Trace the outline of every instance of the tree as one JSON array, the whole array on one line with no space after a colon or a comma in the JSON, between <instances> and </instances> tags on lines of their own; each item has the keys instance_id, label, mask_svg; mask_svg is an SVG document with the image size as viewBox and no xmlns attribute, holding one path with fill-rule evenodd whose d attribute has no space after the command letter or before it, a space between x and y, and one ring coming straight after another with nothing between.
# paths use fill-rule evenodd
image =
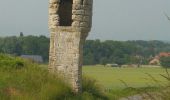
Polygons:
<instances>
[{"instance_id":1,"label":"tree","mask_svg":"<svg viewBox=\"0 0 170 100\"><path fill-rule=\"evenodd\" d=\"M20 37L23 37L24 36L23 32L20 32Z\"/></svg>"},{"instance_id":2,"label":"tree","mask_svg":"<svg viewBox=\"0 0 170 100\"><path fill-rule=\"evenodd\" d=\"M105 66L106 66L107 62L108 61L106 57L102 57L100 63Z\"/></svg>"},{"instance_id":3,"label":"tree","mask_svg":"<svg viewBox=\"0 0 170 100\"><path fill-rule=\"evenodd\" d=\"M83 63L85 65L94 65L95 63L94 59L94 55L90 52L84 56Z\"/></svg>"},{"instance_id":4,"label":"tree","mask_svg":"<svg viewBox=\"0 0 170 100\"><path fill-rule=\"evenodd\" d=\"M170 56L166 57L161 57L160 59L160 63L162 67L166 68L170 68Z\"/></svg>"},{"instance_id":5,"label":"tree","mask_svg":"<svg viewBox=\"0 0 170 100\"><path fill-rule=\"evenodd\" d=\"M120 68L123 64L126 64L126 58L122 57L124 58L120 58L119 57L115 58L114 62L119 65Z\"/></svg>"}]
</instances>

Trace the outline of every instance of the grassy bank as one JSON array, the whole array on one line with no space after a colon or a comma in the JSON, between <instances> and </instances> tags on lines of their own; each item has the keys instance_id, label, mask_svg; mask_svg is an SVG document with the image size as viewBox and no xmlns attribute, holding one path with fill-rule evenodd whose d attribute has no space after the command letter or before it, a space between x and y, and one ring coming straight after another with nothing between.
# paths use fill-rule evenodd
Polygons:
<instances>
[{"instance_id":1,"label":"grassy bank","mask_svg":"<svg viewBox=\"0 0 170 100\"><path fill-rule=\"evenodd\" d=\"M159 67L154 68L150 67L138 68L118 68L99 66L83 66L83 76L88 76L83 78L83 94L75 95L71 90L68 84L66 84L60 79L56 78L56 76L49 74L46 65L39 65L35 63L16 57L12 57L7 55L0 54L0 100L56 100L109 100L107 99L114 100L118 100L118 98L125 97L131 95L153 91L160 91L159 83L164 85L168 81L159 74L167 74L163 68L157 68ZM155 82L154 78L159 81Z\"/></svg>"},{"instance_id":2,"label":"grassy bank","mask_svg":"<svg viewBox=\"0 0 170 100\"><path fill-rule=\"evenodd\" d=\"M39 65L23 59L6 55L0 54L0 100L97 100L95 99L107 100L107 98L102 90L96 83L93 79L87 78L88 77L83 78L83 93L79 95L74 94L71 90L68 84L66 84L60 79L56 78L56 76L49 74L47 68L41 66L41 68Z\"/></svg>"}]
</instances>

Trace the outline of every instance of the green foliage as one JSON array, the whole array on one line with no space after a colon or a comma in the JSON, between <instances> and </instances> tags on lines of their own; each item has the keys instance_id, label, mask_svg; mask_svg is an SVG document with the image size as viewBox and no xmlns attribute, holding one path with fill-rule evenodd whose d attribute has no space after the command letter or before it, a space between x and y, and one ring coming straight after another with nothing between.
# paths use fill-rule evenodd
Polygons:
<instances>
[{"instance_id":1,"label":"green foliage","mask_svg":"<svg viewBox=\"0 0 170 100\"><path fill-rule=\"evenodd\" d=\"M84 89L83 93L79 95L75 95L71 90L69 86L62 81L62 80L57 78L55 75L51 75L48 71L46 67L39 66L38 64L32 63L30 61L24 60L20 58L14 57L7 55L0 54L0 61L2 60L7 62L1 62L0 69L0 100L97 100L95 99L101 100L105 100L105 97L101 89L97 89L99 88L96 84L96 82L89 78L83 78L83 89ZM16 64L19 64L22 63L24 67L18 68L16 68Z\"/></svg>"},{"instance_id":2,"label":"green foliage","mask_svg":"<svg viewBox=\"0 0 170 100\"><path fill-rule=\"evenodd\" d=\"M142 40L134 41L116 41L108 40L104 41L96 40L87 40L84 46L84 64L87 65L91 65L100 64L105 65L105 63L116 63L120 65L125 64L148 64L150 57L152 57L161 52L167 51L168 53L170 50L170 44L159 41L140 41Z\"/></svg>"},{"instance_id":3,"label":"green foliage","mask_svg":"<svg viewBox=\"0 0 170 100\"><path fill-rule=\"evenodd\" d=\"M4 67L6 69L12 68L16 68L16 69L24 67L24 62L26 62L22 59L17 57L14 57L7 55L0 54L0 67Z\"/></svg>"},{"instance_id":4,"label":"green foliage","mask_svg":"<svg viewBox=\"0 0 170 100\"><path fill-rule=\"evenodd\" d=\"M115 41L111 41L109 40L102 42L99 40L87 40L84 46L84 64L87 65L101 64L105 65L107 63L116 63L123 64L127 62L127 58L134 54L135 50L136 50L134 46L130 44L125 42Z\"/></svg>"},{"instance_id":5,"label":"green foliage","mask_svg":"<svg viewBox=\"0 0 170 100\"><path fill-rule=\"evenodd\" d=\"M137 94L141 92L142 93L146 91L157 91L157 88L148 87L149 88L132 88L120 89L121 83L119 79L121 79L123 74L123 80L130 86L135 86L139 87L145 85L141 85L142 81L147 87L146 83L147 82L152 83L151 81L144 79L143 80L140 78L147 77L144 73L151 73L151 75L156 75L155 78L156 77L160 80L164 81L158 75L160 74L162 75L164 71L161 71L164 69L158 68L136 68L138 69L126 68L122 69L118 68L94 67L84 67L84 73L88 73L88 76L93 77L97 80L94 80L88 77L83 77L83 90L82 94L76 95L71 91L70 87L55 76L48 73L48 70L44 67L40 66L36 64L20 58L14 57L7 55L0 54L0 61L5 60L10 61L6 64L7 63L1 63L0 68L0 99L3 100L38 100L36 99L43 100L97 100L106 100L110 99L112 100L116 100L121 97ZM24 66L20 68L13 67L9 64L11 61L15 61L17 58L19 62L22 62ZM104 91L102 90L100 85L96 82L99 82L105 86L103 87L109 87L108 83L113 85L120 88L116 88L110 87L112 89L108 89ZM168 98L169 88L165 88L168 89L168 91L162 94L163 97L167 97L163 100L167 100L170 98ZM163 77L169 80L168 76ZM153 83L152 86L154 86ZM116 77L113 76L118 76ZM107 83L105 84L102 83Z\"/></svg>"},{"instance_id":6,"label":"green foliage","mask_svg":"<svg viewBox=\"0 0 170 100\"><path fill-rule=\"evenodd\" d=\"M163 67L168 68L170 68L170 57L161 57L160 59L160 63Z\"/></svg>"},{"instance_id":7,"label":"green foliage","mask_svg":"<svg viewBox=\"0 0 170 100\"><path fill-rule=\"evenodd\" d=\"M53 76L48 73L47 69L41 68L36 64L34 64L28 61L24 61L24 60L20 58L3 55L1 53L0 58L1 59L0 62L1 62L0 69L0 91L0 96L7 99L9 98L13 100L20 100L18 99L27 100L38 100L36 99L43 100L60 100L67 97L67 94L72 94L70 88L60 80ZM17 67L21 65L23 65L23 67L19 69Z\"/></svg>"},{"instance_id":8,"label":"green foliage","mask_svg":"<svg viewBox=\"0 0 170 100\"><path fill-rule=\"evenodd\" d=\"M168 83L165 87L164 85L161 92L160 92L162 100L170 100L170 94L169 96L170 92L170 74L167 68L166 69L166 75L161 74L161 76L167 80L168 82Z\"/></svg>"},{"instance_id":9,"label":"green foliage","mask_svg":"<svg viewBox=\"0 0 170 100\"><path fill-rule=\"evenodd\" d=\"M103 91L102 90L100 85L98 84L97 84L96 80L92 79L88 77L83 77L83 81L82 85L83 89L82 87L83 91L83 95L89 95L93 96L93 100L102 99L102 100L106 100L109 99L105 96Z\"/></svg>"},{"instance_id":10,"label":"green foliage","mask_svg":"<svg viewBox=\"0 0 170 100\"><path fill-rule=\"evenodd\" d=\"M48 38L44 36L21 36L19 37L13 36L9 37L0 38L0 52L3 53L15 55L19 56L23 54L32 55L41 55L45 61L48 61L48 57L49 45L49 38Z\"/></svg>"},{"instance_id":11,"label":"green foliage","mask_svg":"<svg viewBox=\"0 0 170 100\"><path fill-rule=\"evenodd\" d=\"M169 52L170 50L170 44L159 41L144 41L140 40L136 41L116 41L108 40L104 41L96 40L87 40L85 43L84 47L83 58L84 65L90 65L101 64L105 65L107 63L119 63L120 65L125 64L139 64L139 59L135 56L139 56L142 60L141 64L148 64L148 60L149 58L154 56L160 52ZM41 55L46 62L48 62L49 52L49 42L50 42L49 38L48 38L44 36L25 36L21 34L20 38L15 36L0 38L0 52L3 53L9 54L16 55L18 56L23 54L32 55Z\"/></svg>"},{"instance_id":12,"label":"green foliage","mask_svg":"<svg viewBox=\"0 0 170 100\"><path fill-rule=\"evenodd\" d=\"M102 57L100 60L100 64L105 66L108 62L106 61L108 61L106 57Z\"/></svg>"}]
</instances>

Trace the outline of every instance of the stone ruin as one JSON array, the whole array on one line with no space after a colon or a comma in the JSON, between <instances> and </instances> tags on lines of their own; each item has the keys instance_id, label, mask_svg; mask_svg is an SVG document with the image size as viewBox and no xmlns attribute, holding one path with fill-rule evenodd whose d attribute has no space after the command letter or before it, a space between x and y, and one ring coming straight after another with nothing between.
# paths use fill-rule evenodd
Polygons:
<instances>
[{"instance_id":1,"label":"stone ruin","mask_svg":"<svg viewBox=\"0 0 170 100\"><path fill-rule=\"evenodd\" d=\"M88 34L91 29L92 23L92 10L93 0L49 0L49 29L51 34L50 39L50 43L49 64L49 71L52 73L57 73L57 75L59 75L64 78L65 82L69 83L75 93L77 93L81 92L82 88L82 83L81 85L82 77L82 63L83 49L83 45Z\"/></svg>"}]
</instances>

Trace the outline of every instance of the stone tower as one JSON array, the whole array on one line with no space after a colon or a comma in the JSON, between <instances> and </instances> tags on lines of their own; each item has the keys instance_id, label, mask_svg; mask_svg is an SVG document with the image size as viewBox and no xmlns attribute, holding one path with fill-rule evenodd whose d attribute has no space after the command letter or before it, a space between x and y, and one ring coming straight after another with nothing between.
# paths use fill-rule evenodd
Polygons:
<instances>
[{"instance_id":1,"label":"stone tower","mask_svg":"<svg viewBox=\"0 0 170 100\"><path fill-rule=\"evenodd\" d=\"M50 43L49 64L49 71L52 73L57 73L57 75L61 75L61 77L63 77L66 82L70 84L74 92L81 92L82 67L82 63L83 45L88 34L91 29L92 19L92 8L93 0L49 0L49 28L51 35Z\"/></svg>"}]
</instances>

